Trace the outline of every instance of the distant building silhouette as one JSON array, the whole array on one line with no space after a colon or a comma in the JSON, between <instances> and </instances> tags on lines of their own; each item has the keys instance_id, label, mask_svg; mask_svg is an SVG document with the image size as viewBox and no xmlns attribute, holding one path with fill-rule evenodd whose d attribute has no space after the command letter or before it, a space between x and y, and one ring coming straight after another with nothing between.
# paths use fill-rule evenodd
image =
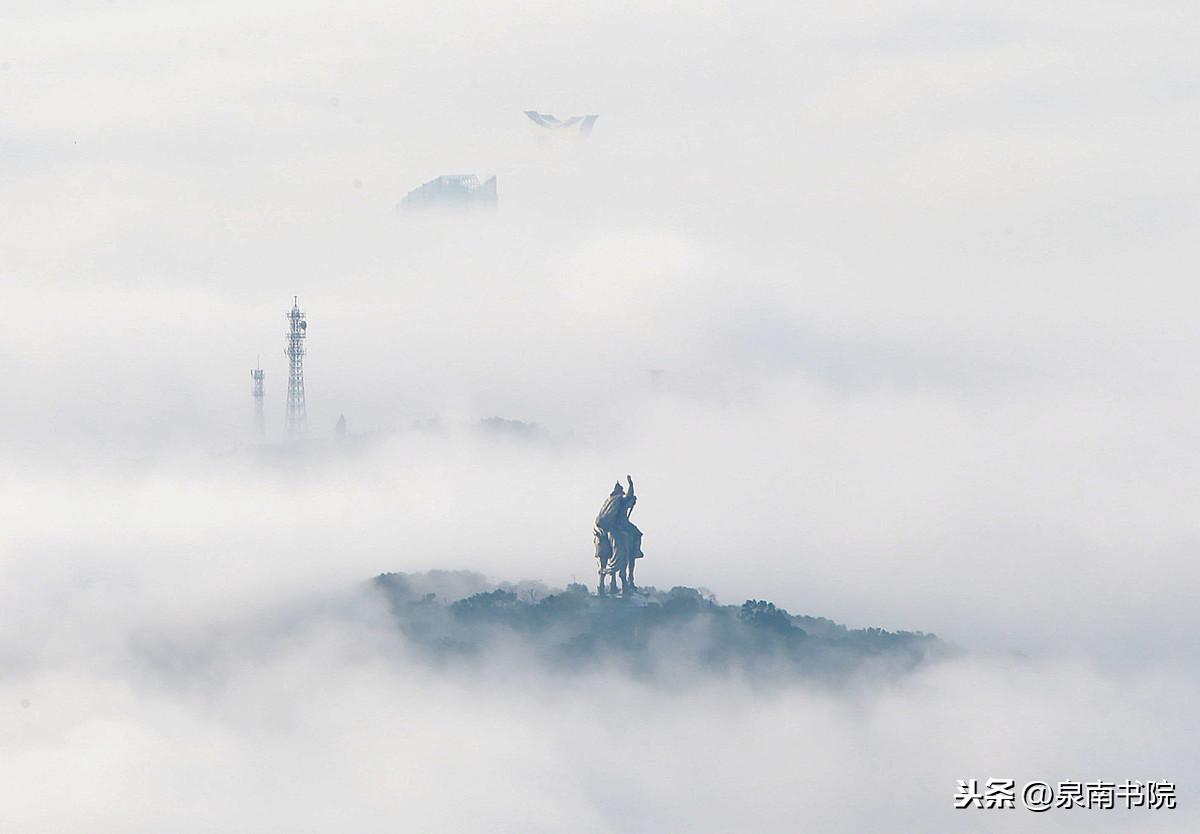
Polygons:
<instances>
[{"instance_id":1,"label":"distant building silhouette","mask_svg":"<svg viewBox=\"0 0 1200 834\"><path fill-rule=\"evenodd\" d=\"M543 136L549 136L556 133L561 134L567 134L572 133L585 139L589 136L599 115L574 116L564 119L560 119L550 114L545 114L530 110L524 112L539 134Z\"/></svg>"},{"instance_id":2,"label":"distant building silhouette","mask_svg":"<svg viewBox=\"0 0 1200 834\"><path fill-rule=\"evenodd\" d=\"M497 181L495 175L482 183L476 175L443 175L422 185L410 192L402 199L400 206L405 209L449 208L454 209L493 208L498 204Z\"/></svg>"}]
</instances>

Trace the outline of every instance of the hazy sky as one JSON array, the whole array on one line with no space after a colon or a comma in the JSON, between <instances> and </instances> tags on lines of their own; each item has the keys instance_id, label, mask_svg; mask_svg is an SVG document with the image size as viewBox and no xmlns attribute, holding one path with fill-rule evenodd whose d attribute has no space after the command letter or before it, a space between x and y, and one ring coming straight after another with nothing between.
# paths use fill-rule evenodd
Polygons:
<instances>
[{"instance_id":1,"label":"hazy sky","mask_svg":"<svg viewBox=\"0 0 1200 834\"><path fill-rule=\"evenodd\" d=\"M0 8L0 657L0 743L16 748L24 779L94 796L41 822L50 798L21 805L22 830L161 830L174 810L198 814L197 830L333 830L332 806L356 803L360 830L392 830L403 807L424 830L565 830L736 830L738 803L756 804L758 824L863 831L881 809L848 811L854 776L904 776L890 800L914 830L958 830L949 802L955 778L1171 778L1196 781L1198 764L1170 740L1195 736L1195 720L1173 698L1196 685L1200 464L1196 283L1200 9L1188 3L680 3L17 3ZM180 693L140 679L130 636L181 628L191 639L229 621L250 641L268 610L301 608L381 571L466 567L503 579L592 580L590 520L616 477L637 479L647 584L707 586L729 603L752 596L852 624L929 630L986 655L852 705L801 692L771 699L718 688L693 694L673 722L654 723L674 697L611 685L650 704L631 727L649 760L628 770L588 714L597 695L572 689L546 710L536 681L478 707L473 683L412 679L345 623L306 626L257 655L237 648L211 691ZM248 370L261 354L272 440L283 434L285 311L296 293L309 317L308 402L313 437L329 439L339 413L370 440L353 456L316 452L292 467L262 463L253 452ZM432 219L395 210L407 190L442 173L497 174L501 206L495 216ZM520 111L601 115L588 144L539 145ZM427 778L447 803L458 767L473 791L460 807L368 799ZM240 776L287 762L301 734L323 762L254 786ZM538 423L535 440L497 438L476 428L489 415ZM119 771L147 798L143 812L114 800L100 776ZM1117 825L1119 818L1020 815L1013 825ZM339 682L272 712L298 680L326 681L334 667ZM702 764L693 780L671 781L670 745ZM1013 735L979 720L986 707L1039 729ZM524 752L490 791L480 777L514 748ZM356 778L351 761L395 768L386 779ZM791 786L814 778L822 800L800 804ZM678 740L704 726L721 736L710 748ZM1186 810L1137 823L1177 831ZM411 746L436 761L423 772L400 752ZM255 805L262 796L291 808L287 819ZM548 789L512 794L570 766ZM306 807L283 798L316 782ZM537 740L575 738L551 754Z\"/></svg>"}]
</instances>

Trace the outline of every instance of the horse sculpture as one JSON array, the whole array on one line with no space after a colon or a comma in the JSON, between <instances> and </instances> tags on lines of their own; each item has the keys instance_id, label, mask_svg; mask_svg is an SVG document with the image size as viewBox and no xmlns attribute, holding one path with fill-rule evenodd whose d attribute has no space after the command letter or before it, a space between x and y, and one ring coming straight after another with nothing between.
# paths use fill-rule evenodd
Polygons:
<instances>
[{"instance_id":1,"label":"horse sculpture","mask_svg":"<svg viewBox=\"0 0 1200 834\"><path fill-rule=\"evenodd\" d=\"M628 493L618 481L595 519L593 530L596 558L598 563L599 579L598 594L605 595L605 577L609 580L608 593L616 594L617 590L617 577L621 579L621 594L626 595L635 590L634 573L636 559L644 557L641 548L642 532L630 521L630 515L636 502L632 478L627 475Z\"/></svg>"}]
</instances>

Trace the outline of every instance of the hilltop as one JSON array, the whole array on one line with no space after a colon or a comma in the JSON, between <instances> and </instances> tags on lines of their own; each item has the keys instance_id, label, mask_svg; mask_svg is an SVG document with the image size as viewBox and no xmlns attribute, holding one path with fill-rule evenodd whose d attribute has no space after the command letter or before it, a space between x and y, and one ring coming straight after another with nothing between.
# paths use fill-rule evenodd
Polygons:
<instances>
[{"instance_id":1,"label":"hilltop","mask_svg":"<svg viewBox=\"0 0 1200 834\"><path fill-rule=\"evenodd\" d=\"M658 678L689 672L744 676L756 682L797 678L844 679L860 670L899 674L954 652L952 647L930 634L874 628L852 629L825 618L793 614L769 601L754 598L737 605L723 605L705 590L679 586L663 591L647 586L631 597L594 596L577 582L556 590L539 583L495 584L472 572L435 571L425 574L386 573L373 578L374 589L385 596L398 628L430 660L443 663L465 663L511 649L529 652L550 668L566 673L598 668L615 668L640 676Z\"/></svg>"}]
</instances>

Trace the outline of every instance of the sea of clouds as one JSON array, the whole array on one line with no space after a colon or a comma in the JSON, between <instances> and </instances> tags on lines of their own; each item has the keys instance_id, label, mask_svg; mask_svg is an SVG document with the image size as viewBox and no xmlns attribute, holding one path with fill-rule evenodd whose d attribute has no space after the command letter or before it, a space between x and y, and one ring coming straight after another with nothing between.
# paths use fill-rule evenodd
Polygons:
<instances>
[{"instance_id":1,"label":"sea of clouds","mask_svg":"<svg viewBox=\"0 0 1200 834\"><path fill-rule=\"evenodd\" d=\"M856 2L823 8L781 5L297 3L16 3L0 11L0 769L0 831L288 831L1177 831L1195 825L1197 642L1200 455L1195 263L1197 210L1195 7L1184 5ZM382 571L477 570L498 581L593 582L590 521L615 479L637 481L645 584L704 586L728 604L752 597L851 625L930 631L968 651L895 680L867 677L837 691L803 682L770 688L702 675L670 687L607 672L552 676L509 646L469 669L439 670L417 660L365 582ZM1179 783L1178 811L953 811L956 779L1166 779ZM398 213L405 191L442 173L498 174L497 213L445 218ZM307 375L311 443L292 455L282 448L285 312L296 294L309 317ZM589 143L538 144L520 112L600 113ZM267 375L268 448L254 444L248 372L259 356ZM332 426L344 412L352 437L336 443ZM537 426L508 432L490 416Z\"/></svg>"}]
</instances>

